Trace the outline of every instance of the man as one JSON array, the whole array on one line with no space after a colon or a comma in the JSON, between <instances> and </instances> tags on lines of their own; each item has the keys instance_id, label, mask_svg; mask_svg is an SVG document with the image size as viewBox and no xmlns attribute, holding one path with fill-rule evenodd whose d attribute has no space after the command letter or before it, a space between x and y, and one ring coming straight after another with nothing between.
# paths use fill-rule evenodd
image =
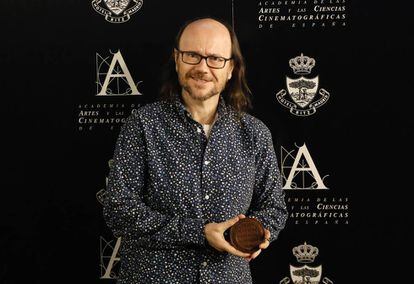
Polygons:
<instances>
[{"instance_id":1,"label":"man","mask_svg":"<svg viewBox=\"0 0 414 284\"><path fill-rule=\"evenodd\" d=\"M248 262L256 257L276 239L286 222L287 214L271 133L264 123L243 111L249 106L248 89L244 76L244 65L237 38L229 25L210 18L204 18L189 22L179 32L172 58L174 68L162 89L165 99L141 107L126 120L118 138L109 177L107 196L104 206L104 217L116 237L122 237L120 252L121 268L118 283L126 284L141 283L253 283ZM266 239L254 254L243 253L232 246L224 239L224 232L240 219L253 216L264 225Z\"/></svg>"}]
</instances>

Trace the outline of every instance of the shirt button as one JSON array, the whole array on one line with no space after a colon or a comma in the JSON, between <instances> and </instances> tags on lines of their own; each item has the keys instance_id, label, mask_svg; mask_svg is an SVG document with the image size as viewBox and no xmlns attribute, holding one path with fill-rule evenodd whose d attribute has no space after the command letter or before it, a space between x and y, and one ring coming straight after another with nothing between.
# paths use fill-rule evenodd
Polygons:
<instances>
[{"instance_id":1,"label":"shirt button","mask_svg":"<svg viewBox=\"0 0 414 284\"><path fill-rule=\"evenodd\" d=\"M204 164L207 165L211 162L209 161L204 161Z\"/></svg>"},{"instance_id":2,"label":"shirt button","mask_svg":"<svg viewBox=\"0 0 414 284\"><path fill-rule=\"evenodd\" d=\"M205 199L209 199L209 195L205 195Z\"/></svg>"},{"instance_id":3,"label":"shirt button","mask_svg":"<svg viewBox=\"0 0 414 284\"><path fill-rule=\"evenodd\" d=\"M202 266L205 266L203 267L207 266L207 262L205 260L203 263L202 261Z\"/></svg>"}]
</instances>

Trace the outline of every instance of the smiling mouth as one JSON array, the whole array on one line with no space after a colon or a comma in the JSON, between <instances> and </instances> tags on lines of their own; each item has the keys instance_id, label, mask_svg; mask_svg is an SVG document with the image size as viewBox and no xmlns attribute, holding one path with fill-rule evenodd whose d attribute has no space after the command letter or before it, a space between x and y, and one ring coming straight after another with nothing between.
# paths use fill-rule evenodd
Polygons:
<instances>
[{"instance_id":1,"label":"smiling mouth","mask_svg":"<svg viewBox=\"0 0 414 284\"><path fill-rule=\"evenodd\" d=\"M210 82L210 80L206 80L198 78L191 77L191 79L199 83L206 83Z\"/></svg>"}]
</instances>

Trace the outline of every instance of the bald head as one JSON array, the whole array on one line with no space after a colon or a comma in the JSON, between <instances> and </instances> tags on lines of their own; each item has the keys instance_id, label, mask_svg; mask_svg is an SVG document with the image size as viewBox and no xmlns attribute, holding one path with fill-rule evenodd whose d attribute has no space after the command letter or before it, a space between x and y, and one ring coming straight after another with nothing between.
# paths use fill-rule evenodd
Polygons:
<instances>
[{"instance_id":1,"label":"bald head","mask_svg":"<svg viewBox=\"0 0 414 284\"><path fill-rule=\"evenodd\" d=\"M232 46L230 34L226 26L216 20L208 18L197 20L191 23L186 27L181 35L178 45L180 50L193 51L206 55L216 55L227 58L231 57L231 52Z\"/></svg>"}]
</instances>

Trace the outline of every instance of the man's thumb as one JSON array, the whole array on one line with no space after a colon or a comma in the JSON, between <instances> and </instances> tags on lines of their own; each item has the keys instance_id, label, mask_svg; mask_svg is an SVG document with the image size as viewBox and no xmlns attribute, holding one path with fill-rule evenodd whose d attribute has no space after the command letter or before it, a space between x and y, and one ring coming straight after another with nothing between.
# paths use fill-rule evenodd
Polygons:
<instances>
[{"instance_id":1,"label":"man's thumb","mask_svg":"<svg viewBox=\"0 0 414 284\"><path fill-rule=\"evenodd\" d=\"M224 225L225 229L226 229L232 226L239 221L239 217L237 216L234 217L224 222Z\"/></svg>"}]
</instances>

